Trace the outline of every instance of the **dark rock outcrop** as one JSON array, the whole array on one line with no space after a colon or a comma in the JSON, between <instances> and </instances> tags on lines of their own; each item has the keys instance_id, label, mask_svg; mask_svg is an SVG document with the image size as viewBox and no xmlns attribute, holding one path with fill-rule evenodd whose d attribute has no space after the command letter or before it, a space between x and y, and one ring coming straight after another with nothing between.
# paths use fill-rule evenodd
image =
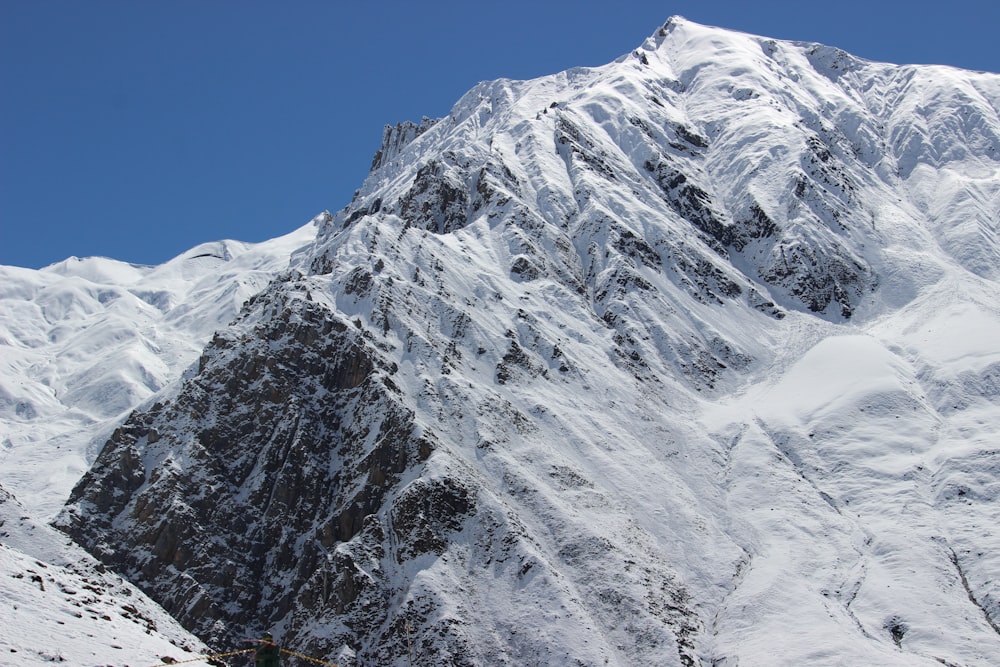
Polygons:
<instances>
[{"instance_id":1,"label":"dark rock outcrop","mask_svg":"<svg viewBox=\"0 0 1000 667\"><path fill-rule=\"evenodd\" d=\"M391 372L354 328L319 304L306 300L294 282L276 285L250 302L240 323L215 337L174 399L133 414L109 439L90 472L77 486L59 526L116 570L126 573L187 627L220 646L232 632L254 632L282 619L295 605L296 592L331 562L338 566L323 600L341 608L349 607L367 583L355 577L350 552L335 547L364 540L366 549L383 548L378 515L401 474L430 456L433 442L417 433L412 415L386 386ZM436 539L434 530L414 520L414 543L395 537L402 550L419 550ZM472 502L464 499L461 509L471 511ZM396 530L408 526L402 513Z\"/></svg>"}]
</instances>

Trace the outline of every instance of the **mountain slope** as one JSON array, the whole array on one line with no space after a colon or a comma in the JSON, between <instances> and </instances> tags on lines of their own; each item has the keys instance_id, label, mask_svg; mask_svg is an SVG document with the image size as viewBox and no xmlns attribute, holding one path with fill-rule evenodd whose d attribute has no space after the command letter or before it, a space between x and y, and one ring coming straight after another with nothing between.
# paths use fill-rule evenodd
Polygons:
<instances>
[{"instance_id":1,"label":"mountain slope","mask_svg":"<svg viewBox=\"0 0 1000 667\"><path fill-rule=\"evenodd\" d=\"M1000 215L1000 76L949 69L871 64L829 47L762 39L672 19L636 51L605 67L574 70L530 82L487 82L470 91L444 119L388 128L368 178L348 208L320 220L316 242L213 337L183 381L120 425L74 492L58 524L99 558L127 575L198 635L220 648L231 634L272 628L286 645L345 664L778 664L985 665L1000 651L997 538L1000 461L991 437L1000 425L996 225Z\"/></svg>"}]
</instances>

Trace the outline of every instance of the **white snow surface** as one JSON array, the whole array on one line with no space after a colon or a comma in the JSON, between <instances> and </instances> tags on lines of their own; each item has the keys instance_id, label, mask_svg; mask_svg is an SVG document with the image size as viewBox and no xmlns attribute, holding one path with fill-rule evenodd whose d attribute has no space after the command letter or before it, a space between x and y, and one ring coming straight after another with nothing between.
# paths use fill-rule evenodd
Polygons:
<instances>
[{"instance_id":1,"label":"white snow surface","mask_svg":"<svg viewBox=\"0 0 1000 667\"><path fill-rule=\"evenodd\" d=\"M525 638L525 652L544 664L676 664L676 649L628 609L602 604L609 579L624 592L645 571L682 582L699 617L696 660L703 665L995 665L1000 654L1000 305L997 282L1000 263L1000 76L941 67L899 66L863 61L831 47L769 40L673 20L639 49L606 67L574 70L532 81L485 82L370 175L351 210L379 209L342 233L336 217L316 241L334 277L382 258L393 279L420 293L395 310L386 341L402 351L400 382L433 429L455 444L445 468L479 470L479 482L495 491L498 514L519 517L540 542L538 558L571 581L547 586L470 578L474 555L456 553L403 576L418 590L483 585L481 611L460 608L493 633L528 617L567 654L546 653L544 638ZM728 248L729 267L711 250L701 257L743 288L740 299L687 298L696 289L640 251L630 261L614 254L617 224L671 258L704 242L648 189L652 145L675 145L674 162L706 192L724 224L738 221L751 195L786 236L770 248L753 236L743 249ZM830 306L812 314L780 285L763 280L793 249L826 247L873 279L860 289L849 320ZM444 234L405 233L406 193L421 195L419 170L434 160L451 184L461 184L466 164L487 165L476 177L499 191L464 227ZM695 390L684 378L691 341L727 353L731 371ZM379 304L341 294L335 277L328 288L336 310L380 329ZM521 375L499 387L485 370L501 365L507 339L516 341L529 358ZM453 335L471 342L459 356L429 334L457 312L470 319ZM659 384L631 377L615 359L616 338L625 340ZM747 307L750 287L787 310L776 320ZM621 258L643 278L617 295L601 276L621 276ZM539 271L533 275L508 270L524 258ZM473 521L466 529L470 546L482 532ZM596 283L594 292L567 289Z\"/></svg>"},{"instance_id":2,"label":"white snow surface","mask_svg":"<svg viewBox=\"0 0 1000 667\"><path fill-rule=\"evenodd\" d=\"M793 665L996 665L1000 650L1000 242L1000 76L946 68L869 63L829 47L771 40L673 19L636 51L603 68L574 70L530 82L487 82L470 91L446 117L382 158L348 209L321 223L315 246L291 261L304 271L324 260L325 271L308 279L311 295L397 353L397 383L424 426L448 445L433 454L421 476L464 476L477 480L480 510L443 555L392 565L406 585L398 604L434 593L439 618L460 618L470 634L519 644L524 664L696 664L717 667ZM51 517L92 455L87 445L133 408L176 381L207 339L314 233L302 230L255 251L231 242L193 251L159 268L135 267L104 259L72 260L37 272L2 267L0 314L3 484L38 518ZM825 243L875 277L858 290L850 318L833 304L810 312L790 290L762 278L785 257L755 237L724 260L653 193L643 164L654 159L646 133L671 144L702 136L675 156L729 225L748 209L748 193L785 233L785 249ZM444 178L459 177L461 164L503 164L511 178L480 173L500 193L458 229L439 234L408 228L399 203L430 159L443 164ZM622 271L608 219L667 254L690 247L742 290L715 302L685 274L633 261L627 269L651 287L606 292L570 289ZM640 601L651 579L682 587L693 624L692 663L681 661L675 640L633 608L617 606L616 590ZM524 525L533 542L531 558L503 565L481 551L484 515ZM4 539L2 594L29 609L30 583L15 574L48 572ZM384 329L377 296L345 293L343 283L358 266L403 289ZM711 349L730 366L705 383L685 372L698 349ZM52 653L86 651L83 627L63 636L38 620ZM585 169L558 140L560 122L570 122L592 162ZM502 383L496 379L511 340L528 359ZM79 587L65 568L46 581L47 590ZM753 307L751 288L777 305L781 319ZM510 273L519 257L539 268L536 279ZM826 186L796 193L796 180L807 173ZM31 613L54 618L65 593ZM616 353L622 347L644 361L638 372ZM373 211L345 225L350 211ZM447 330L459 312L463 331ZM30 613L18 613L27 638ZM449 332L462 348L448 350Z\"/></svg>"}]
</instances>

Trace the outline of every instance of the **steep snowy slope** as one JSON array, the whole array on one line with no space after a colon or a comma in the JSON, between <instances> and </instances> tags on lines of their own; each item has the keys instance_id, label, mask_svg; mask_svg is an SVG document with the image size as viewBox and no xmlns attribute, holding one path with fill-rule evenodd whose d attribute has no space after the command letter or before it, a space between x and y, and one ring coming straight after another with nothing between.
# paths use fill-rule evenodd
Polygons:
<instances>
[{"instance_id":1,"label":"steep snowy slope","mask_svg":"<svg viewBox=\"0 0 1000 667\"><path fill-rule=\"evenodd\" d=\"M0 665L24 666L60 663L73 665L120 664L148 665L160 663L162 658L185 660L210 653L203 644L185 631L167 614L132 585L110 572L64 535L27 517L25 509L0 486L0 594L4 607L4 631L0 639Z\"/></svg>"},{"instance_id":2,"label":"steep snowy slope","mask_svg":"<svg viewBox=\"0 0 1000 667\"><path fill-rule=\"evenodd\" d=\"M193 361L214 331L229 324L245 300L265 286L280 271L287 268L291 252L312 240L316 228L309 225L283 237L258 245L229 241L203 244L158 267L138 266L103 258L69 259L38 271L0 266L0 459L4 485L39 519L55 514L97 451L86 452L89 442L99 435L101 442L128 411L174 380Z\"/></svg>"},{"instance_id":3,"label":"steep snowy slope","mask_svg":"<svg viewBox=\"0 0 1000 667\"><path fill-rule=\"evenodd\" d=\"M869 63L829 47L767 40L672 19L638 50L605 67L575 70L532 81L485 82L466 95L445 119L388 128L367 180L347 209L321 219L315 244L210 341L184 381L129 417L111 436L57 523L92 553L136 582L186 626L220 649L232 635L271 627L285 644L344 664L989 665L1000 652L1000 503L1000 368L997 222L1000 217L1000 75Z\"/></svg>"}]
</instances>

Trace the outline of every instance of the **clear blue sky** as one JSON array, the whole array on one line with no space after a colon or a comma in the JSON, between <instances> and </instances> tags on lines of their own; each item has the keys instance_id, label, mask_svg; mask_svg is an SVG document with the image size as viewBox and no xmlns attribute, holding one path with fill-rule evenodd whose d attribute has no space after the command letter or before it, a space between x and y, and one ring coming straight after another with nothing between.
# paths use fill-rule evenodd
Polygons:
<instances>
[{"instance_id":1,"label":"clear blue sky","mask_svg":"<svg viewBox=\"0 0 1000 667\"><path fill-rule=\"evenodd\" d=\"M868 59L902 63L935 63L1000 72L1000 1L956 0L947 3L839 0L835 2L700 1L594 2L589 0L368 2L301 0L0 0L0 263L37 268L70 256L102 255L137 263L158 264L201 242L227 238L258 242L290 231L323 210L342 209L365 177L385 124L444 115L464 92L483 79L536 77L573 67L604 64L636 47L672 14L699 22L779 38L827 43Z\"/></svg>"}]
</instances>

